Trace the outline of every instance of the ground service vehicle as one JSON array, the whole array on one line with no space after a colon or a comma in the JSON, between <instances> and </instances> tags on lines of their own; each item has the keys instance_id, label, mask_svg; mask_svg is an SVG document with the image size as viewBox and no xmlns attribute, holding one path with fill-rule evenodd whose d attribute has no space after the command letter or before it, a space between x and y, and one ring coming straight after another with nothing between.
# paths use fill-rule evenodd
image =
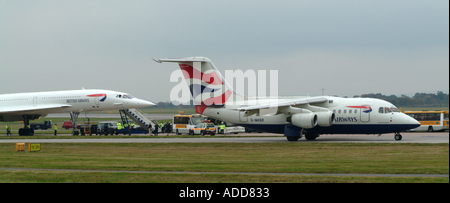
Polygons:
<instances>
[{"instance_id":1,"label":"ground service vehicle","mask_svg":"<svg viewBox=\"0 0 450 203\"><path fill-rule=\"evenodd\" d=\"M202 136L206 134L215 135L216 131L215 125L213 123L207 122L204 122L197 124L195 127L190 129L189 134L190 135L202 135Z\"/></svg>"},{"instance_id":2,"label":"ground service vehicle","mask_svg":"<svg viewBox=\"0 0 450 203\"><path fill-rule=\"evenodd\" d=\"M64 121L62 128L68 129L73 128L74 128L73 123L73 121ZM80 129L81 128L81 124L77 124L77 129Z\"/></svg>"},{"instance_id":3,"label":"ground service vehicle","mask_svg":"<svg viewBox=\"0 0 450 203\"><path fill-rule=\"evenodd\" d=\"M109 121L105 121L107 122L99 122L98 124L97 131L96 135L112 135L116 133L117 129L117 122Z\"/></svg>"},{"instance_id":4,"label":"ground service vehicle","mask_svg":"<svg viewBox=\"0 0 450 203\"><path fill-rule=\"evenodd\" d=\"M98 128L98 123L86 123L81 127L80 132L80 134L83 135L91 135L96 133Z\"/></svg>"},{"instance_id":5,"label":"ground service vehicle","mask_svg":"<svg viewBox=\"0 0 450 203\"><path fill-rule=\"evenodd\" d=\"M34 123L30 124L30 128L34 130L39 130L37 129L45 130L50 129L54 126L52 126L52 121L44 121L44 123Z\"/></svg>"},{"instance_id":6,"label":"ground service vehicle","mask_svg":"<svg viewBox=\"0 0 450 203\"><path fill-rule=\"evenodd\" d=\"M404 113L412 117L418 121L419 121L421 125L417 128L410 130L413 131L429 131L427 132L442 131L449 130L449 111L405 111Z\"/></svg>"},{"instance_id":7,"label":"ground service vehicle","mask_svg":"<svg viewBox=\"0 0 450 203\"><path fill-rule=\"evenodd\" d=\"M207 117L203 117L206 119L204 120L210 120L215 126L216 130L216 134L235 134L242 133L246 132L246 129L243 127L239 126L231 125L225 122L222 122L225 124L225 128L222 133L221 127L222 121L217 119Z\"/></svg>"},{"instance_id":8,"label":"ground service vehicle","mask_svg":"<svg viewBox=\"0 0 450 203\"><path fill-rule=\"evenodd\" d=\"M173 127L172 131L176 133L178 135L185 133L183 134L188 134L190 133L190 129L195 128L197 124L202 123L203 119L204 121L205 119L202 115L198 114L193 114L195 115L174 115L173 120Z\"/></svg>"}]
</instances>

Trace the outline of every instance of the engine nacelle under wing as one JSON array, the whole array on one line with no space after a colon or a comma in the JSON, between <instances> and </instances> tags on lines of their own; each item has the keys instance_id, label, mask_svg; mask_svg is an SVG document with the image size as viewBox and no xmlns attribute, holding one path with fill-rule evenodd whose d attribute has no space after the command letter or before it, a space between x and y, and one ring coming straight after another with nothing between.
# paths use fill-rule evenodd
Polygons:
<instances>
[{"instance_id":1,"label":"engine nacelle under wing","mask_svg":"<svg viewBox=\"0 0 450 203\"><path fill-rule=\"evenodd\" d=\"M309 129L314 128L317 124L318 120L318 116L314 113L296 113L298 114L294 114L291 119L292 124L301 128L305 129Z\"/></svg>"},{"instance_id":2,"label":"engine nacelle under wing","mask_svg":"<svg viewBox=\"0 0 450 203\"><path fill-rule=\"evenodd\" d=\"M316 113L318 118L317 125L323 127L328 127L332 125L334 123L335 119L335 114L333 112L329 111L327 112L314 112Z\"/></svg>"}]
</instances>

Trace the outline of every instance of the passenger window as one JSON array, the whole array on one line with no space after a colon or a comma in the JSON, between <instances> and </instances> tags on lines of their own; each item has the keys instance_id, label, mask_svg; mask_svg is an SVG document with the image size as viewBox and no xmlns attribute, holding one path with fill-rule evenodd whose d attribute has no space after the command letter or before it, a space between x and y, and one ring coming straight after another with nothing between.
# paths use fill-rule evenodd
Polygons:
<instances>
[{"instance_id":1,"label":"passenger window","mask_svg":"<svg viewBox=\"0 0 450 203\"><path fill-rule=\"evenodd\" d=\"M352 112L352 110L349 110L349 114L353 113Z\"/></svg>"},{"instance_id":2,"label":"passenger window","mask_svg":"<svg viewBox=\"0 0 450 203\"><path fill-rule=\"evenodd\" d=\"M341 110L339 110L338 113L341 114Z\"/></svg>"},{"instance_id":3,"label":"passenger window","mask_svg":"<svg viewBox=\"0 0 450 203\"><path fill-rule=\"evenodd\" d=\"M347 112L347 110L344 110L344 114L348 113Z\"/></svg>"},{"instance_id":4,"label":"passenger window","mask_svg":"<svg viewBox=\"0 0 450 203\"><path fill-rule=\"evenodd\" d=\"M355 115L358 111L359 110L355 110Z\"/></svg>"}]
</instances>

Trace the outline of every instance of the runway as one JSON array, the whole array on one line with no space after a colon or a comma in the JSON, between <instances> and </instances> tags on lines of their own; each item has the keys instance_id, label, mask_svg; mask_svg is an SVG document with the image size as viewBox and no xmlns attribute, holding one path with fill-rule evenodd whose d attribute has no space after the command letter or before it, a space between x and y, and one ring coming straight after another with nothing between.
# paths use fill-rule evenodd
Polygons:
<instances>
[{"instance_id":1,"label":"runway","mask_svg":"<svg viewBox=\"0 0 450 203\"><path fill-rule=\"evenodd\" d=\"M110 136L113 138L108 138L95 136L86 138L72 139L37 139L33 138L29 139L13 139L15 138L3 139L5 135L0 136L0 143L16 143L20 142L29 143L400 143L427 143L431 144L444 143L449 143L449 132L435 132L431 133L425 132L410 132L406 133L402 133L403 137L403 140L397 142L394 138L394 134L385 134L381 136L373 135L322 135L314 141L308 141L304 138L301 139L295 142L288 142L285 137L278 134L261 133L247 134L240 134L227 137L217 137L187 138L177 138L170 136L160 136L149 138L130 138L126 136Z\"/></svg>"}]
</instances>

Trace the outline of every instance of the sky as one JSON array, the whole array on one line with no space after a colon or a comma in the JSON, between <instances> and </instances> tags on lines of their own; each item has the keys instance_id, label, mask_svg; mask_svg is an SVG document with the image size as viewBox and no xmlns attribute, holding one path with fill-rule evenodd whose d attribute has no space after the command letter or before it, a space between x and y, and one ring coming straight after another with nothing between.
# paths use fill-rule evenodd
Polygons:
<instances>
[{"instance_id":1,"label":"sky","mask_svg":"<svg viewBox=\"0 0 450 203\"><path fill-rule=\"evenodd\" d=\"M413 94L417 92L449 91L449 0L426 1L422 0L280 0L276 1L262 0L137 0L129 1L105 0L0 0L0 94L82 89L105 89L126 92L139 98L154 102L169 101L171 91L179 82L170 82L171 73L180 68L175 64L169 63L157 64L152 58L204 56L212 60L223 75L226 70L267 70L278 70L278 95L328 95L351 96L369 93L381 93L387 95Z\"/></svg>"}]
</instances>

